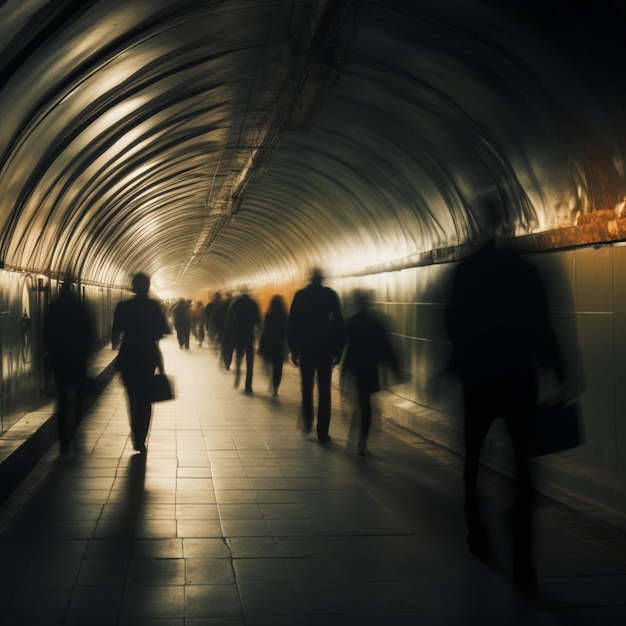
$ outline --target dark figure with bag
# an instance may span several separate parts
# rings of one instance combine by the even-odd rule
[[[95,339],[95,333],[92,317],[86,305],[72,291],[72,283],[66,280],[62,285],[59,297],[52,301],[45,315],[43,325],[43,340],[54,379],[57,393],[57,404],[56,419],[61,452],[67,453],[76,428],[82,416],[87,390],[87,364]],[[70,400],[73,392],[73,402]]]
[[[287,355],[287,345],[286,338],[288,314],[284,298],[279,295],[273,295],[263,321],[263,327],[259,343],[259,354],[271,366],[271,377],[273,392],[273,396],[277,396],[283,373],[283,365]]]
[[[256,334],[260,321],[260,312],[258,303],[250,297],[248,293],[244,291],[241,295],[233,300],[228,310],[226,320],[227,332],[232,341],[235,357],[235,373],[234,386],[238,387],[240,383],[242,362],[245,355],[246,365],[245,392],[250,393],[254,392],[252,387]]]
[[[300,367],[301,381],[303,430],[305,434],[311,433],[313,422],[313,393],[316,374],[318,390],[317,437],[320,442],[329,442],[331,438],[329,432],[331,413],[331,386],[333,366],[340,362],[345,340],[344,322],[338,295],[334,290],[323,285],[323,274],[319,269],[315,269],[312,274],[311,284],[295,293],[289,314],[287,332],[288,343],[294,365]]]
[[[119,302],[115,310],[112,332],[112,349],[119,349],[116,366],[121,375],[127,391],[130,415],[131,435],[134,449],[142,453],[146,452],[146,438],[148,433],[152,411],[152,380],[155,370],[165,373],[158,342],[163,336],[171,332],[159,302],[148,297],[150,278],[141,272],[133,276],[132,289],[136,295],[131,299]]]
[[[357,291],[355,297],[358,311],[346,320],[346,347],[342,369],[342,389],[346,389],[348,383],[352,383],[356,391],[356,397],[360,415],[359,434],[357,445],[357,453],[361,456],[366,455],[372,420],[372,395],[380,390],[380,369],[387,366],[395,376],[396,380],[400,380],[400,371],[397,359],[389,339],[388,329],[381,315],[371,309],[368,294],[364,291]]]
[[[532,516],[534,492],[528,460],[529,446],[529,423],[537,408],[538,398],[537,381],[539,373],[537,365],[553,370],[559,382],[563,382],[563,366],[557,340],[549,320],[546,292],[537,269],[514,252],[497,249],[493,239],[458,266],[454,275],[450,302],[447,314],[447,325],[454,352],[449,366],[463,386],[465,415],[464,434],[466,453],[464,470],[465,510],[468,542],[471,552],[480,556],[489,553],[489,534],[482,515],[478,496],[477,479],[481,451],[488,432],[495,418],[504,418],[512,442],[515,467],[515,491],[511,519],[514,581],[526,590],[535,590],[536,575],[532,557]]]

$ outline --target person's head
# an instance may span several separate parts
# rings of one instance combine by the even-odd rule
[[[142,273],[138,273],[133,276],[132,281],[132,291],[139,295],[147,295],[149,291],[150,285],[150,278],[146,274]]]
[[[276,313],[281,313],[286,312],[286,306],[284,298],[280,295],[274,295],[271,300],[269,308],[271,312]]]
[[[492,193],[481,200],[480,204],[478,208],[483,238],[489,241],[494,241],[503,236],[507,236],[512,226],[503,198],[498,194]]]
[[[312,270],[311,277],[311,283],[314,285],[321,285],[322,283],[324,278],[322,270],[319,268],[315,268]]]

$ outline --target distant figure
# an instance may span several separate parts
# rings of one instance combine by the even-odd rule
[[[191,321],[191,332],[200,348],[201,348],[205,338],[204,315],[204,307],[201,301],[196,301],[192,306],[190,311]]]
[[[219,292],[215,292],[211,300],[207,304],[204,310],[204,314],[203,314],[207,340],[216,350],[219,346],[219,342],[218,333],[215,327],[213,314],[221,302],[222,297]]]
[[[248,394],[254,392],[252,387],[256,333],[260,324],[260,312],[258,303],[250,297],[248,293],[244,291],[241,295],[233,300],[227,313],[226,324],[228,333],[231,338],[235,354],[235,375],[234,386],[238,387],[240,383],[242,361],[245,355],[246,361],[246,369],[245,390]]]
[[[283,366],[288,351],[286,338],[288,314],[284,297],[274,294],[264,318],[262,331],[259,343],[259,354],[271,367],[271,374],[273,395],[277,397],[283,373]]]
[[[381,315],[371,309],[367,292],[360,290],[355,293],[357,312],[346,320],[346,348],[343,362],[342,373],[343,380],[352,382],[355,388],[360,415],[360,429],[356,452],[362,457],[366,454],[372,419],[372,395],[380,390],[379,368],[386,365],[400,380],[400,372],[398,362],[388,336],[388,330]]]
[[[467,538],[471,552],[480,555],[489,554],[489,534],[481,514],[477,488],[477,477],[481,450],[491,424],[498,417],[504,418],[513,443],[516,477],[512,525],[514,580],[520,586],[532,590],[536,584],[536,574],[532,557],[532,513],[534,493],[528,462],[528,434],[525,422],[536,409],[538,397],[537,382],[537,364],[554,370],[559,381],[563,381],[563,368],[556,338],[549,321],[546,293],[538,271],[529,263],[513,252],[496,249],[494,241],[489,241],[474,255],[460,263],[455,273],[447,316],[448,332],[453,345],[453,355],[450,367],[460,380],[464,392],[466,453],[464,475]]]
[[[303,429],[305,433],[311,433],[313,421],[313,394],[315,377],[317,373],[318,396],[317,437],[320,442],[330,442],[329,430],[331,413],[331,382],[333,366],[339,363],[345,342],[344,323],[338,295],[335,291],[322,285],[323,275],[319,269],[314,269],[309,285],[295,294],[288,317],[287,337],[293,363],[300,368],[301,380]]]
[[[134,449],[142,453],[146,452],[145,442],[149,428],[152,411],[152,406],[148,396],[148,386],[156,368],[164,374],[164,368],[158,342],[163,336],[171,332],[159,302],[148,297],[150,278],[141,272],[133,276],[132,289],[136,295],[132,298],[118,303],[115,310],[112,331],[112,349],[119,349],[116,365],[126,387],[129,403],[131,434]]]
[[[212,311],[209,323],[214,332],[219,348],[221,360],[226,370],[229,370],[232,362],[233,348],[232,338],[229,329],[226,324],[226,316],[233,299],[232,293],[228,293],[222,298],[216,304]]]
[[[62,284],[59,296],[52,301],[45,315],[43,325],[43,339],[55,383],[57,394],[57,406],[56,417],[61,453],[67,453],[76,428],[82,416],[87,388],[87,370],[88,358],[92,350],[95,339],[95,332],[91,315],[87,307],[72,291],[72,283],[67,280]],[[70,411],[70,395],[73,390],[75,397],[72,411]]]
[[[178,343],[181,349],[189,349],[190,344],[191,322],[191,301],[181,297],[177,301],[172,308],[171,313],[173,320]]]

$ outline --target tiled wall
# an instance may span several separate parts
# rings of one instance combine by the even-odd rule
[[[36,346],[39,340],[35,313],[36,307],[36,293],[32,290],[37,281],[28,275],[0,271],[0,432],[10,428],[33,403],[32,398],[39,399],[39,382],[37,376],[37,357]],[[25,314],[32,321],[27,331],[23,325],[22,318]]]
[[[23,415],[48,399],[52,386],[52,379],[43,352],[41,332],[41,326],[49,295],[39,287],[48,284],[48,280],[37,276],[0,270],[0,434],[16,424]],[[130,293],[117,289],[107,289],[88,286],[83,288],[82,296],[91,309],[98,339],[96,348],[109,342],[114,306],[122,297],[128,297]],[[25,313],[30,320],[28,333],[23,333],[22,318]],[[51,285],[51,296],[55,298],[59,287],[54,280]]]
[[[533,254],[526,257],[538,267],[545,280],[553,322],[567,356],[577,389],[581,390],[581,399],[587,444],[565,454],[569,458],[622,477],[626,476],[626,247],[607,245]],[[411,381],[391,390],[402,398],[444,413],[462,416],[461,395],[456,381],[445,374],[445,366],[451,353],[444,322],[453,264],[441,264],[370,276],[338,280],[331,285],[339,291],[347,313],[350,314],[349,294],[355,288],[369,288],[375,296],[376,306],[388,315],[394,328],[394,337],[411,377]]]

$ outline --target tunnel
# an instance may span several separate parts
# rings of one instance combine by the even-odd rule
[[[0,262],[1,430],[5,440],[51,395],[52,382],[41,340],[42,316],[63,282],[72,282],[94,313],[100,346],[108,349],[114,306],[128,295],[132,275],[142,271],[151,277],[153,295],[166,303],[182,297],[207,303],[214,294],[248,289],[264,310],[275,292],[289,300],[319,266],[349,314],[354,289],[367,289],[388,319],[407,380],[379,393],[383,419],[453,450],[462,450],[462,400],[458,383],[444,374],[452,350],[444,323],[453,269],[489,238],[494,209],[499,223],[497,246],[519,253],[537,268],[547,285],[550,316],[571,365],[584,427],[584,442],[573,449],[537,460],[545,492],[607,518],[623,520],[626,509],[626,224],[625,129],[623,67],[626,11],[619,1],[497,0],[10,0],[0,3]],[[507,450],[497,437],[485,453],[485,463],[498,469]]]

